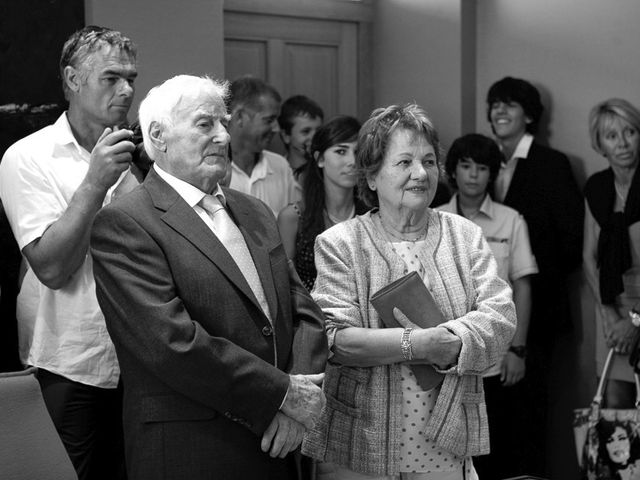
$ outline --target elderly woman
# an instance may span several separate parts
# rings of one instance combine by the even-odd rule
[[[325,313],[332,356],[326,371],[324,387],[328,403],[314,429],[305,438],[302,452],[319,460],[318,479],[461,479],[476,479],[470,456],[488,453],[489,443],[481,373],[498,362],[503,351],[507,348],[515,330],[515,312],[508,285],[498,277],[495,261],[479,227],[461,217],[428,209],[438,183],[440,154],[438,135],[423,109],[416,105],[375,110],[359,133],[356,162],[360,173],[359,194],[375,210],[333,227],[317,237],[315,254],[318,273],[313,296]],[[430,291],[446,321],[433,328],[418,329],[396,308],[396,319],[406,328],[386,328],[370,302],[371,295],[408,272],[416,270]],[[432,365],[445,375],[443,382],[435,388],[425,391],[419,385],[409,365],[415,362]]]
[[[585,186],[586,209],[583,252],[585,272],[596,303],[597,334],[596,341],[597,371],[601,372],[609,349],[614,348],[619,354],[615,356],[609,375],[605,401],[608,406],[614,408],[630,407],[634,404],[635,392],[633,371],[628,362],[628,357],[635,330],[629,320],[628,314],[633,305],[640,300],[640,175],[638,167],[640,151],[640,112],[627,101],[620,99],[610,99],[595,106],[590,113],[589,122],[590,135],[593,148],[608,161],[610,167],[591,176]]]

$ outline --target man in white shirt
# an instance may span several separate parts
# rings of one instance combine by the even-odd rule
[[[133,144],[130,140],[132,132],[123,128],[133,97],[136,74],[136,49],[130,40],[119,32],[91,25],[74,33],[64,45],[60,62],[60,72],[69,108],[55,123],[17,142],[7,150],[0,165],[0,193],[11,227],[28,267],[17,301],[17,314],[21,362],[38,368],[38,377],[46,405],[80,479],[125,478],[122,444],[121,400],[118,362],[97,301],[91,261],[88,253],[89,235],[94,215],[102,206],[137,182],[129,172]]]
[[[230,143],[231,173],[230,188],[255,196],[267,204],[276,216],[287,205],[299,200],[300,192],[288,162],[284,157],[266,149],[275,134],[279,132],[278,118],[282,99],[276,89],[257,78],[246,76],[235,80],[230,87],[229,111],[231,115],[228,128],[231,139]]]

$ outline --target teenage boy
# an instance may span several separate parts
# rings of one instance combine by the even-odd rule
[[[544,108],[538,89],[525,79],[506,77],[492,84],[487,94],[487,117],[496,140],[505,158],[495,182],[495,199],[516,210],[525,218],[529,229],[531,246],[540,272],[531,281],[532,298],[531,315],[527,347],[527,376],[525,380],[528,390],[528,424],[531,428],[528,434],[523,431],[521,443],[526,456],[523,474],[548,477],[547,461],[548,423],[548,404],[549,380],[556,341],[562,333],[570,330],[572,325],[569,297],[569,275],[582,264],[582,244],[584,213],[584,203],[571,169],[570,161],[563,153],[540,144],[535,137]]]
[[[318,127],[322,125],[324,118],[324,113],[320,106],[315,102],[309,98],[303,95],[297,95],[289,98],[282,104],[280,116],[278,118],[278,122],[280,126],[280,135],[287,151],[286,158],[294,172],[294,176],[298,177],[300,171],[306,163],[312,139]]]
[[[526,421],[526,411],[523,407],[523,390],[519,382],[526,376],[525,355],[531,305],[531,287],[530,276],[538,272],[537,265],[531,250],[526,223],[520,214],[514,209],[493,201],[489,194],[500,169],[503,156],[495,142],[489,138],[478,134],[469,134],[455,140],[447,154],[445,169],[452,187],[457,190],[449,202],[437,209],[466,217],[481,227],[497,261],[499,275],[512,286],[518,321],[516,332],[511,344],[501,361],[484,374],[484,383],[490,432],[491,454],[473,460],[480,478],[505,478],[512,475],[521,457],[513,446],[519,436],[520,420]]]

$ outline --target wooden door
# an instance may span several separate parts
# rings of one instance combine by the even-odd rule
[[[283,100],[295,94],[304,94],[316,101],[324,109],[326,119],[338,114],[358,115],[358,23],[353,21],[341,21],[312,18],[298,18],[285,16],[243,12],[225,12],[224,24],[225,76],[229,81],[247,73],[264,79],[279,91]]]

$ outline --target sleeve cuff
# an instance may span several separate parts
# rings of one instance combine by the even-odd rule
[[[284,396],[279,408],[279,410],[283,410],[282,409],[286,401],[288,394],[290,386],[290,383],[287,387],[287,389]]]

